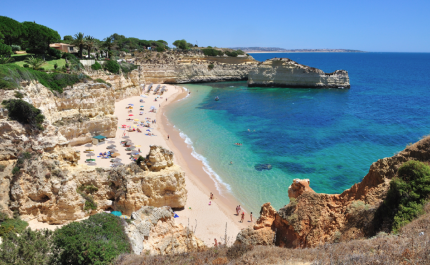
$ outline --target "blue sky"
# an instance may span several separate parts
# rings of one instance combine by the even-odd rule
[[[197,42],[201,46],[233,47],[240,46],[280,47],[289,49],[332,48],[357,49],[367,51],[390,52],[430,52],[430,0],[422,1],[409,0],[405,1],[393,0],[389,1],[345,0],[314,1],[310,0],[258,1],[254,0],[244,1],[225,0],[211,1],[114,1],[110,0],[100,1],[65,1],[22,0],[18,1],[3,1],[0,14],[21,21],[34,21],[57,30],[61,36],[74,34],[80,32],[102,39],[114,33],[141,39],[166,40],[169,44],[178,39],[185,39],[193,44]]]

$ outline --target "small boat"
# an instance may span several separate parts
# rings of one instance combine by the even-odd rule
[[[219,97],[217,96],[216,95],[215,101],[219,101]]]

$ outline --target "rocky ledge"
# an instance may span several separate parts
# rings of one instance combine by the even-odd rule
[[[300,64],[287,58],[273,58],[259,64],[256,69],[250,70],[248,77],[248,87],[277,87],[300,88],[350,88],[348,72],[344,70],[337,70],[332,73],[325,73],[322,70]]]
[[[391,179],[395,177],[400,166],[407,161],[414,160],[426,163],[430,163],[430,136],[402,150],[392,157],[380,159],[372,164],[368,173],[361,182],[354,185],[340,194],[327,194],[317,193],[311,189],[309,180],[303,180],[295,179],[287,191],[291,202],[277,211],[268,203],[263,205],[260,212],[260,217],[252,228],[243,229],[237,236],[235,244],[266,245],[274,245],[283,247],[294,248],[314,247],[322,243],[345,241],[370,237],[381,231],[389,232],[387,225],[389,221],[383,218],[382,223],[376,213],[387,195]]]

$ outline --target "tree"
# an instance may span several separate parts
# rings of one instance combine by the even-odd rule
[[[110,52],[112,48],[113,46],[114,48],[114,44],[113,39],[112,37],[108,37],[103,41],[102,46],[108,49],[108,52],[110,58]]]
[[[95,46],[95,38],[91,36],[89,36],[89,35],[85,37],[86,42],[86,46],[88,51],[89,58],[90,56],[92,48]]]
[[[7,57],[9,57],[13,54],[12,49],[9,45],[4,44],[0,44],[0,55]]]
[[[65,35],[63,38],[64,41],[72,42],[74,40],[72,36],[70,35]]]
[[[26,40],[28,41],[29,46],[38,51],[42,53],[47,52],[49,48],[49,44],[61,40],[61,38],[57,31],[42,25],[31,22],[22,22],[24,28]]]
[[[48,264],[51,258],[52,238],[53,232],[47,229],[40,231],[34,231],[30,229],[26,229],[26,230],[18,234],[10,232],[2,238],[3,243],[0,246],[0,264]]]
[[[32,56],[28,58],[27,57],[26,62],[34,68],[32,69],[37,69],[41,67],[45,62],[43,59],[36,57],[35,57]]]
[[[86,45],[86,41],[84,35],[85,34],[80,32],[76,34],[75,33],[75,37],[72,43],[74,45],[79,47],[79,57],[82,58],[82,54],[84,46]]]
[[[4,16],[0,16],[0,31],[3,36],[4,42],[9,45],[16,44],[17,44],[18,39],[22,36],[23,32],[23,28],[21,23],[11,18]]]
[[[188,47],[190,47],[186,41],[187,40],[181,39],[183,40],[175,40],[177,41],[173,42],[173,45],[180,49],[186,50],[190,48]]]

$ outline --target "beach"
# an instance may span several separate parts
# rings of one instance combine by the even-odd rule
[[[218,242],[223,242],[227,233],[227,244],[233,244],[236,236],[241,229],[251,225],[249,221],[249,214],[245,211],[245,221],[240,223],[240,217],[235,215],[235,207],[239,204],[232,195],[226,194],[221,195],[217,190],[214,183],[210,177],[203,169],[202,163],[191,155],[191,150],[180,136],[178,132],[168,120],[164,114],[164,110],[171,104],[186,97],[188,92],[180,86],[166,85],[167,91],[161,95],[153,95],[152,92],[146,95],[130,97],[115,103],[115,111],[114,115],[118,117],[118,129],[115,138],[109,138],[96,145],[89,144],[73,147],[81,152],[81,157],[78,164],[86,164],[96,167],[110,167],[115,163],[111,163],[111,159],[104,159],[98,154],[111,151],[119,154],[116,165],[132,163],[130,153],[120,143],[125,140],[130,141],[137,147],[132,152],[144,156],[148,154],[150,145],[158,145],[173,151],[175,163],[179,164],[185,173],[186,188],[188,192],[187,203],[183,210],[175,210],[179,217],[174,220],[193,230],[197,236],[204,241],[206,245],[211,246],[217,237]],[[141,121],[150,125],[150,128],[137,126]],[[210,191],[215,195],[209,206]],[[95,162],[87,163],[86,159],[96,159]],[[157,112],[151,112],[151,106],[155,108]],[[113,144],[114,150],[106,148]],[[129,131],[130,126],[137,131]],[[137,132],[138,127],[142,132]],[[85,150],[90,150],[91,155]]]

